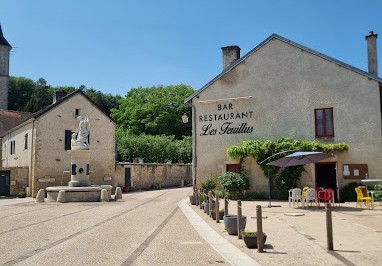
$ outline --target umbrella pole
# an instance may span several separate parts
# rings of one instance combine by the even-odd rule
[[[272,207],[271,202],[271,178],[269,169],[269,165],[268,165],[267,169],[269,182],[269,203],[268,207],[270,208]],[[268,162],[269,163],[269,159]]]
[[[270,170],[269,166],[270,167],[269,165],[270,159],[274,157],[275,156],[285,153],[295,151],[297,150],[285,150],[287,151],[283,151],[272,155],[268,157],[261,162],[259,163],[262,164],[267,161],[267,166],[268,164],[267,171],[267,172],[269,180],[269,203],[268,207],[270,208],[272,207],[271,202],[271,178],[269,168]]]

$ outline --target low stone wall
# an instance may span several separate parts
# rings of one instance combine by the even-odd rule
[[[131,188],[136,190],[145,189],[164,187],[171,187],[185,185],[192,185],[192,168],[191,164],[162,164],[140,163],[118,163],[116,166],[114,182],[114,186],[125,187],[125,174],[130,173]]]

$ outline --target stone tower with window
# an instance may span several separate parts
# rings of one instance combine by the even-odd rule
[[[2,32],[1,25],[0,26],[0,109],[8,109],[8,95],[9,73],[9,65],[10,51],[12,48],[10,44],[8,42],[4,37]]]

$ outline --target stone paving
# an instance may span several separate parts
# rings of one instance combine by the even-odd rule
[[[374,210],[355,208],[354,202],[335,207],[332,212],[333,224],[334,251],[327,251],[326,226],[326,214],[324,208],[290,208],[286,201],[272,201],[273,208],[267,208],[268,201],[242,201],[242,213],[247,216],[247,231],[256,231],[256,205],[262,206],[263,218],[263,229],[268,235],[263,253],[258,253],[256,249],[247,249],[242,239],[228,234],[224,229],[223,221],[217,223],[205,214],[198,206],[190,205],[187,195],[191,194],[191,188],[176,189],[124,194],[121,201],[106,203],[35,203],[33,198],[0,200],[0,265],[81,265],[85,264],[100,265],[290,265],[382,265],[382,206],[377,204]],[[229,204],[229,214],[236,214],[237,202],[231,200]]]
[[[362,208],[355,208],[355,202],[341,204],[332,210],[334,251],[327,251],[326,218],[326,213],[324,207],[294,208],[288,207],[288,202],[282,201],[272,201],[272,208],[268,208],[268,201],[242,201],[242,213],[247,216],[247,222],[246,231],[256,231],[256,205],[262,206],[263,220],[263,231],[267,233],[268,238],[264,248],[264,253],[258,253],[256,249],[247,249],[243,241],[236,236],[229,235],[225,230],[223,222],[217,223],[207,216],[199,207],[190,205],[193,210],[213,229],[246,254],[262,265],[321,265],[325,262],[325,265],[382,265],[382,207],[378,203],[373,210]],[[229,214],[237,214],[237,201],[229,201]],[[222,200],[219,206],[224,206]]]

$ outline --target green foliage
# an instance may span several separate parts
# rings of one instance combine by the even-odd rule
[[[143,135],[137,136],[128,134],[120,128],[117,128],[116,133],[118,160],[123,161],[131,161],[135,158],[144,158],[144,161],[150,163],[166,163],[170,162],[177,163],[190,163],[192,159],[192,146],[190,136],[182,140],[174,140],[174,136],[159,136]]]
[[[380,192],[375,192],[374,195],[374,200],[377,201],[382,201],[382,193]],[[374,190],[378,191],[382,191],[382,184],[378,184],[374,185]]]
[[[110,115],[111,111],[111,109],[114,109],[119,107],[119,101],[122,97],[118,95],[114,96],[110,94],[106,94],[92,88],[84,91],[87,96],[95,102],[95,103],[105,114]]]
[[[257,236],[257,232],[250,232],[243,230],[240,231],[242,236],[245,237],[252,237]],[[263,232],[264,237],[268,236]]]
[[[110,94],[105,94],[92,88],[88,89],[83,85],[79,86],[78,88],[65,86],[55,87],[47,85],[47,81],[45,79],[41,78],[36,82],[30,79],[22,77],[10,77],[9,82],[9,109],[19,111],[30,112],[34,113],[46,107],[52,103],[53,96],[56,91],[63,90],[69,94],[78,89],[82,90],[88,97],[94,101],[98,108],[108,115],[110,114],[112,108],[118,108],[121,97],[120,95],[114,96]]]
[[[112,109],[111,115],[121,128],[131,134],[136,135],[146,134],[149,135],[160,135],[175,136],[175,139],[181,139],[185,136],[191,136],[191,123],[182,123],[181,116],[185,113],[191,118],[191,107],[183,103],[184,99],[191,95],[194,91],[191,87],[182,84],[175,86],[162,86],[147,88],[140,87],[132,89],[127,93],[125,97],[120,100],[120,104],[118,109]]]
[[[217,185],[216,179],[212,177],[209,178],[203,182],[201,184],[202,188],[208,191],[211,191],[215,189]]]
[[[253,157],[260,166],[266,177],[271,178],[272,196],[278,198],[287,198],[287,190],[295,186],[299,180],[301,175],[304,170],[303,166],[288,167],[283,169],[275,166],[267,166],[267,162],[260,164],[263,161],[269,157],[280,152],[289,150],[310,151],[319,151],[324,152],[343,151],[348,150],[348,145],[345,143],[331,144],[325,144],[318,141],[317,140],[313,141],[294,139],[288,137],[286,138],[281,138],[274,141],[268,140],[244,140],[241,145],[233,145],[227,148],[227,155],[232,158],[237,159],[242,159],[248,156]],[[286,155],[281,153],[280,155],[272,158],[271,161],[276,160]]]
[[[248,200],[262,200],[269,199],[269,197],[268,193],[264,192],[250,191],[245,191],[243,197],[243,199]]]
[[[220,181],[221,186],[226,190],[230,192],[240,192],[248,189],[250,185],[249,180],[249,178],[245,175],[241,173],[237,173],[227,172],[218,177]]]
[[[8,109],[12,110],[21,111],[27,111],[25,108],[27,104],[33,93],[35,86],[35,84],[33,80],[23,77],[10,77],[9,80],[9,88],[8,103],[9,101]]]
[[[340,192],[340,198],[341,202],[349,202],[357,201],[357,196],[355,190],[355,188],[362,185],[361,183],[357,182],[351,182],[343,187]]]
[[[26,196],[26,192],[22,191],[23,192],[20,192],[17,194],[18,198],[25,198]]]

